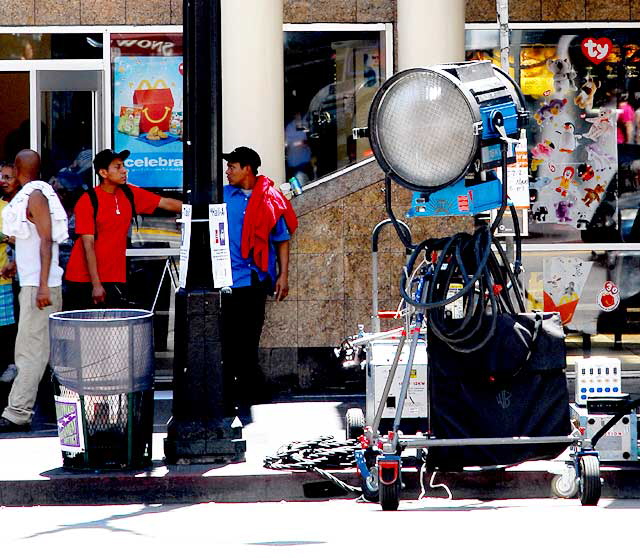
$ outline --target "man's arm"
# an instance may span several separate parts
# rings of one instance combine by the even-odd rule
[[[290,245],[289,240],[280,242],[276,242],[275,245],[279,273],[275,285],[275,301],[283,301],[289,294],[288,274]]]
[[[34,224],[40,238],[40,248],[39,252],[41,269],[40,271],[39,286],[36,297],[36,304],[39,310],[51,305],[51,299],[48,281],[52,257],[52,226],[49,206],[47,198],[38,190],[34,190],[29,197],[28,208],[28,217]]]
[[[98,304],[104,302],[106,295],[105,289],[102,284],[98,273],[97,262],[95,251],[95,236],[91,234],[81,234],[81,239],[84,250],[85,258],[92,285],[92,296],[94,304]]]
[[[158,205],[158,208],[176,213],[180,213],[182,210],[182,201],[172,198],[162,197]]]

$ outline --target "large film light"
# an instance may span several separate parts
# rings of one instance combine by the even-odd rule
[[[487,61],[411,69],[398,73],[387,81],[376,94],[369,113],[369,136],[374,154],[379,164],[390,177],[403,186],[418,192],[431,193],[462,181],[467,175],[498,167],[502,162],[500,143],[509,144],[508,163],[515,159],[511,143],[519,138],[520,130],[527,122],[527,114],[522,96],[517,87],[507,75]]]

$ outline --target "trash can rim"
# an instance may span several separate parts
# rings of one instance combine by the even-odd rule
[[[53,321],[68,321],[97,322],[103,323],[108,322],[124,321],[145,318],[153,317],[153,313],[151,311],[143,309],[121,308],[115,308],[111,309],[95,309],[73,310],[50,313],[49,319]],[[116,317],[88,318],[78,317],[77,314],[101,312],[110,312],[108,311],[119,312],[137,312],[137,315]],[[69,314],[74,314],[76,317],[68,317]]]

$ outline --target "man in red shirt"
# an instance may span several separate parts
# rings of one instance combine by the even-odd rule
[[[95,189],[95,198],[93,203],[89,193],[82,194],[74,209],[76,222],[75,227],[77,237],[66,269],[65,309],[79,309],[95,307],[121,307],[126,293],[126,249],[128,233],[134,210],[136,214],[151,214],[158,208],[178,213],[182,208],[182,201],[163,197],[126,183],[127,171],[123,162],[131,153],[127,150],[117,153],[107,149],[97,154],[93,162],[95,171],[101,181]],[[97,212],[93,209],[97,198]]]

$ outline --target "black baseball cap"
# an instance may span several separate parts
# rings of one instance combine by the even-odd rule
[[[243,166],[250,165],[256,173],[261,164],[261,159],[257,152],[250,148],[243,146],[236,148],[229,153],[223,153],[222,156],[225,160],[232,163],[236,162]]]
[[[121,159],[123,161],[130,156],[130,150],[124,150],[118,153],[110,149],[106,149],[96,154],[93,160],[94,169],[97,175],[100,169],[107,169],[113,160],[117,159]]]

